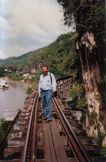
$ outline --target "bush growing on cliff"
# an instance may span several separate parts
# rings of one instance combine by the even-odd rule
[[[72,98],[72,103],[73,101],[72,105],[75,105],[73,106],[79,109],[82,109],[87,108],[87,103],[86,102],[84,88],[82,84],[76,83],[74,84],[73,85],[70,89],[70,92],[69,93]]]
[[[29,96],[33,91],[32,87],[28,87],[27,91],[26,92]]]
[[[8,130],[11,123],[11,122],[3,120],[4,119],[0,119],[0,144],[3,139],[7,131]]]
[[[106,147],[102,147],[101,150],[101,156],[102,154],[105,158],[106,156]]]
[[[105,138],[106,134],[100,131],[99,131],[97,139],[97,142],[100,147],[102,146],[103,139]]]

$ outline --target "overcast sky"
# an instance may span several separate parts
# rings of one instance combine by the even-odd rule
[[[0,59],[1,59],[13,56],[18,56],[28,52],[45,46],[54,41],[60,34],[65,33],[66,33],[72,30],[72,28],[67,28],[67,27],[63,25],[63,15],[62,10],[58,4],[56,0],[0,0]]]

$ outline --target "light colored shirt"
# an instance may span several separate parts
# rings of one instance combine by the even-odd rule
[[[39,88],[38,92],[39,90],[39,94],[40,96],[41,90],[52,90],[53,92],[56,91],[56,81],[55,77],[53,73],[48,72],[47,75],[42,74],[40,75],[39,84]],[[51,74],[51,78],[50,76]]]

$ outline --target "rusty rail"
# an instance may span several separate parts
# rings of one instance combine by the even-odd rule
[[[20,156],[17,158],[11,158],[10,161],[25,162],[35,162],[39,161],[46,162],[65,162],[63,161],[69,162],[67,161],[74,162],[72,161],[79,162],[90,162],[90,161],[85,151],[82,146],[79,142],[76,136],[71,127],[69,122],[61,108],[63,108],[59,99],[60,98],[54,98],[53,100],[54,114],[54,118],[52,122],[47,122],[41,114],[42,113],[41,104],[38,100],[38,94],[34,93],[33,99],[30,106],[31,106],[30,112],[27,125],[27,131],[25,130],[24,142],[22,148],[18,151],[21,152]],[[68,156],[67,154],[67,150],[73,151],[72,152],[73,156]],[[63,138],[59,133],[63,131],[64,134],[65,132],[65,136]],[[59,130],[60,126],[63,129]],[[9,162],[7,159],[3,159],[7,161]],[[56,116],[57,114],[57,118],[55,118]],[[22,114],[21,119],[23,116]],[[43,152],[38,152],[41,151]]]
[[[11,130],[14,124],[19,116],[19,115],[21,112],[21,110],[19,110],[16,116],[12,122],[8,130],[7,131],[7,132],[5,136],[0,144],[0,154],[2,152],[5,146],[4,146],[7,140],[9,133]]]
[[[32,138],[31,143],[31,156],[30,158],[31,162],[34,162],[36,158],[36,154],[35,156],[36,152],[36,143],[35,138],[36,140],[37,125],[37,118],[38,104],[38,94],[36,94],[32,109],[30,118],[29,122],[28,129],[26,137],[25,145],[22,159],[22,162],[26,162],[27,160],[27,152],[29,148],[27,147],[29,147],[30,139],[31,138]]]
[[[73,152],[75,156],[79,161],[80,162],[90,162],[90,160],[87,155],[85,151],[79,142],[75,134],[72,129],[70,124],[67,119],[60,107],[56,99],[53,99],[53,103],[58,114],[60,119],[63,126],[68,139],[69,143],[73,150]]]

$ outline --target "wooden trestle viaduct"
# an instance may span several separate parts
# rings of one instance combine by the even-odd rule
[[[71,78],[66,78],[66,79],[58,81],[58,96],[53,99],[53,119],[51,122],[47,122],[44,118],[42,114],[42,107],[41,103],[38,99],[38,93],[34,92],[29,96],[26,99],[22,108],[18,113],[11,125],[4,139],[0,145],[0,162],[98,162],[95,160],[99,159],[99,149],[97,145],[91,138],[87,137],[85,130],[82,127],[81,123],[78,122],[74,116],[70,108],[66,107],[63,103],[62,99],[68,96],[67,95],[66,92],[71,82]]]

